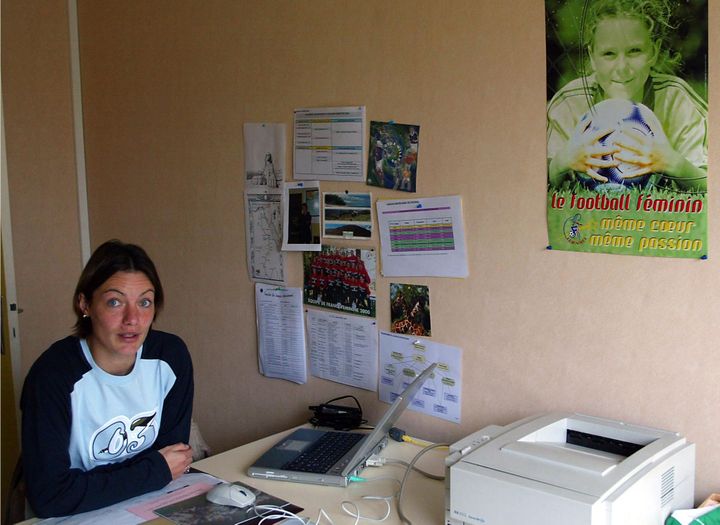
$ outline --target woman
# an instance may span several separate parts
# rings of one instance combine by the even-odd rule
[[[589,15],[583,21],[585,41],[592,73],[572,81],[558,91],[547,106],[548,176],[550,185],[556,187],[573,177],[574,172],[583,172],[600,183],[606,183],[608,179],[597,172],[601,169],[616,166],[621,162],[635,166],[625,178],[629,181],[650,173],[661,173],[666,179],[673,180],[680,188],[705,191],[707,187],[707,104],[685,81],[673,75],[681,59],[670,51],[666,41],[673,28],[670,23],[671,5],[668,0],[596,0],[591,2]],[[600,141],[610,130],[603,130],[582,135],[580,140],[570,140],[580,119],[598,102],[612,98],[641,102],[652,110],[662,125],[664,136],[648,142],[642,135],[626,133],[623,143],[616,143],[613,148],[602,145]]]
[[[25,381],[21,400],[22,418],[22,452],[29,502],[39,517],[62,516],[97,509],[162,487],[185,472],[192,460],[192,450],[188,445],[193,397],[192,361],[185,345],[178,336],[150,329],[163,304],[163,290],[154,264],[141,247],[112,240],[101,245],[93,254],[81,274],[74,295],[74,308],[77,318],[73,335],[58,341],[42,354],[31,368]]]
[[[306,203],[302,203],[301,207],[301,211],[299,219],[300,239],[300,244],[312,244],[313,240],[312,231],[312,217],[309,212],[308,207]]]

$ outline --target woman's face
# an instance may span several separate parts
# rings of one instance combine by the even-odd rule
[[[644,85],[657,58],[657,47],[652,41],[647,27],[643,21],[628,16],[602,19],[596,27],[592,46],[590,50],[590,59],[598,82],[604,91],[607,98],[617,98],[631,100],[638,102],[642,101]]]
[[[81,293],[79,300],[79,305],[82,312],[90,317],[92,322],[92,333],[87,339],[96,363],[107,372],[115,374],[126,374],[132,369],[137,351],[143,343],[154,319],[155,309],[154,301],[155,293],[153,285],[144,273],[123,271],[116,273],[95,290],[89,302]]]

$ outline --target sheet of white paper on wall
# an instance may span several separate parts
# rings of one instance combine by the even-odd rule
[[[468,277],[468,270],[465,235],[463,222],[461,198],[457,196],[377,201],[377,212],[381,246],[381,271],[384,276],[461,277]]]
[[[245,187],[279,188],[285,177],[286,137],[286,125],[282,123],[245,123],[243,128],[244,134]]]
[[[246,256],[249,276],[253,281],[275,284],[285,284],[285,255],[281,249],[283,233],[282,195],[279,189],[250,188],[245,191]]]
[[[365,178],[364,160],[365,126],[365,106],[349,106],[345,107],[308,108],[296,109],[294,113],[294,136],[293,179],[298,180],[331,180],[364,182]]]
[[[285,288],[257,282],[255,287],[259,367],[260,373],[268,377],[284,379],[301,384],[307,383],[306,352],[302,292],[301,288]]]
[[[377,391],[377,370],[378,354],[376,321],[371,319],[314,309],[307,309],[307,327],[311,374],[314,376],[372,391]]]
[[[462,349],[434,342],[427,339],[407,336],[388,332],[379,332],[379,399],[390,404],[430,363],[437,363],[437,367],[410,404],[409,409],[456,423],[461,423],[462,389]]]

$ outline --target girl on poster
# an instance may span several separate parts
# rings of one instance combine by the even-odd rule
[[[584,0],[582,7],[580,44],[587,53],[590,67],[589,73],[567,83],[552,97],[547,109],[548,180],[551,187],[559,187],[565,181],[574,179],[577,171],[585,174],[601,184],[608,181],[598,170],[615,166],[621,162],[634,166],[626,176],[627,182],[649,173],[661,173],[665,184],[673,180],[679,189],[704,192],[707,187],[707,102],[697,94],[689,84],[675,75],[679,68],[682,57],[670,48],[669,37],[678,30],[671,18],[673,6],[670,0]],[[664,129],[652,140],[647,140],[639,134],[626,133],[622,140],[612,145],[602,145],[602,138],[608,134],[607,129],[585,134],[574,133],[579,121],[597,103],[612,98],[640,102],[652,110]]]

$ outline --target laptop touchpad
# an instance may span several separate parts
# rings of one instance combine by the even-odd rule
[[[277,448],[281,450],[287,451],[300,452],[314,441],[301,440],[293,439],[288,439],[278,446]]]

